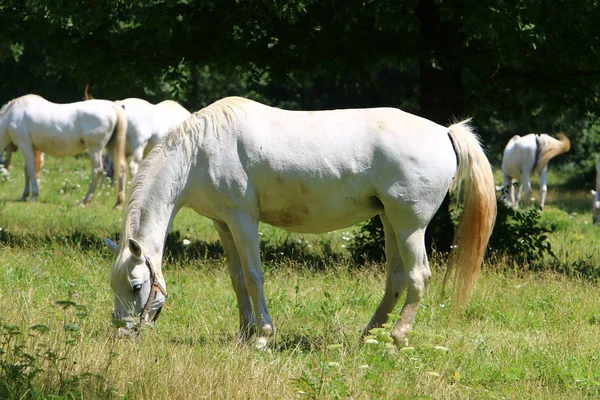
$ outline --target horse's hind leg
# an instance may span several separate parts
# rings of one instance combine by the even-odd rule
[[[102,179],[104,173],[102,165],[102,149],[100,148],[99,150],[95,150],[89,149],[89,157],[91,162],[92,170],[91,176],[91,180],[87,194],[84,197],[78,204],[81,205],[85,205],[89,203],[92,199],[96,188],[98,184]]]
[[[418,307],[424,295],[426,287],[431,277],[431,272],[427,258],[425,247],[424,237],[425,229],[418,229],[407,235],[399,235],[399,250],[404,262],[407,282],[407,294],[405,302],[400,313],[400,317],[392,331],[392,336],[396,344],[402,344],[406,343],[406,335],[414,321]]]
[[[406,334],[412,326],[420,303],[424,295],[426,287],[431,277],[431,273],[426,253],[424,236],[426,227],[420,217],[412,209],[404,210],[395,209],[388,204],[384,203],[386,214],[393,228],[398,248],[404,267],[407,290],[406,298],[400,314],[400,318],[393,329],[391,335],[397,345],[406,344]]]
[[[388,316],[393,310],[402,294],[406,288],[406,279],[404,267],[398,247],[397,237],[391,224],[386,216],[383,214],[380,216],[383,223],[385,238],[385,247],[387,274],[386,277],[386,286],[383,298],[373,316],[363,332],[363,337],[368,334],[369,330],[381,326],[388,320]]]
[[[240,258],[231,232],[225,223],[213,221],[213,225],[215,226],[225,253],[231,280],[237,298],[239,310],[240,333],[240,338],[247,341],[255,332],[255,318],[253,313],[251,300],[249,296],[245,281]]]

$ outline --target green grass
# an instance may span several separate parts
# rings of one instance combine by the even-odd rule
[[[116,340],[110,318],[114,300],[108,282],[112,258],[102,245],[102,237],[119,235],[123,211],[112,210],[116,194],[106,184],[92,205],[82,209],[75,204],[87,192],[89,161],[83,157],[63,159],[47,157],[38,203],[15,202],[23,190],[22,160],[17,152],[10,179],[0,183],[0,394],[10,398],[242,399],[419,398],[446,399],[552,399],[599,398],[600,394],[600,301],[598,281],[555,274],[549,268],[535,273],[489,259],[469,304],[458,314],[438,296],[444,267],[440,259],[432,260],[433,278],[409,336],[409,346],[399,349],[385,345],[386,333],[379,333],[379,343],[359,345],[361,331],[383,294],[383,267],[377,264],[355,269],[343,247],[353,230],[308,236],[291,234],[261,225],[267,300],[278,332],[266,352],[236,343],[238,317],[234,293],[210,222],[186,208],[174,220],[164,271],[170,296],[155,329],[144,330],[142,341]],[[544,223],[557,225],[550,241],[560,263],[600,265],[596,249],[600,233],[591,224],[591,213],[586,206],[586,193],[556,191],[549,185],[549,204],[543,215]],[[185,237],[192,242],[187,248],[181,243]]]

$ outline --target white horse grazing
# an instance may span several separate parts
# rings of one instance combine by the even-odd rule
[[[137,172],[140,163],[142,159],[168,132],[170,128],[182,122],[189,117],[191,113],[175,101],[169,100],[164,101],[155,105],[145,100],[136,98],[129,98],[116,102],[123,107],[128,120],[126,140],[126,157],[130,156],[129,167],[130,176],[133,178]]]
[[[92,166],[91,182],[87,193],[79,204],[86,204],[90,202],[99,181],[103,178],[102,151],[107,146],[113,153],[113,159],[118,160],[116,170],[119,177],[117,188],[118,194],[116,206],[120,205],[124,199],[125,174],[124,161],[125,137],[127,126],[127,119],[121,107],[108,100],[93,100],[64,104],[52,103],[39,96],[30,94],[12,100],[0,110],[0,149],[4,149],[11,143],[20,149],[25,159],[25,189],[21,200],[26,200],[31,192],[31,200],[35,200],[38,194],[38,185],[35,176],[35,150],[57,157],[64,157],[79,154],[87,148]]]
[[[593,197],[593,224],[596,225],[600,220],[600,158],[597,159],[596,166],[596,190],[590,190]]]
[[[560,134],[558,140],[546,134],[530,134],[523,136],[515,135],[509,142],[504,151],[502,163],[502,168],[504,180],[504,186],[508,188],[509,192],[507,201],[510,206],[517,207],[519,203],[521,194],[521,188],[524,188],[525,203],[525,207],[529,207],[531,195],[531,176],[538,172],[540,180],[540,208],[544,208],[547,190],[547,178],[549,161],[554,157],[570,150],[570,141],[565,135]],[[518,188],[516,195],[512,183],[514,179],[519,180],[521,184]]]
[[[247,99],[230,96],[201,110],[173,130],[144,160],[134,180],[125,215],[120,248],[109,239],[105,239],[107,246],[117,257],[111,272],[111,285],[116,295],[113,318],[124,326],[120,333],[132,335],[138,325],[155,319],[166,298],[166,286],[161,267],[165,239],[171,222],[180,208],[186,205],[213,221],[224,249],[239,308],[240,334],[244,339],[256,332],[256,345],[261,348],[275,332],[264,295],[258,232],[259,221],[301,233],[322,233],[344,228],[379,214],[384,224],[387,277],[383,299],[363,333],[385,323],[402,293],[408,291],[401,315],[391,334],[400,344],[411,326],[431,275],[424,242],[425,229],[451,186],[464,188],[464,210],[456,232],[455,244],[446,275],[456,269],[454,294],[457,303],[465,299],[476,280],[496,214],[495,189],[491,167],[475,136],[465,122],[446,127],[396,109],[386,108],[321,111],[288,111],[269,107]]]

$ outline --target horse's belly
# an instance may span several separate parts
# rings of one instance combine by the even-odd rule
[[[304,233],[323,233],[345,228],[366,220],[384,211],[381,203],[375,196],[362,199],[347,199],[337,202],[291,202],[275,207],[262,207],[259,218],[261,222],[295,232]]]
[[[85,149],[84,141],[70,139],[72,140],[66,140],[56,137],[47,136],[36,140],[34,144],[36,148],[43,152],[55,157],[64,157],[77,155],[82,153]]]

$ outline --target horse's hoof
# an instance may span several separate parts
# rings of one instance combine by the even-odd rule
[[[258,350],[266,350],[268,342],[268,338],[266,337],[258,337],[256,340],[255,344],[255,348]]]

